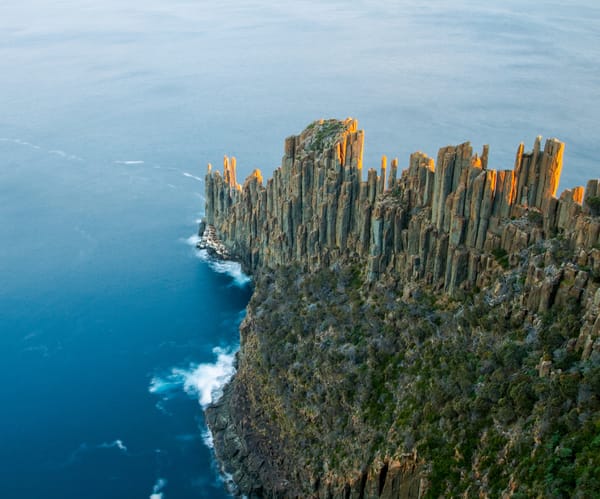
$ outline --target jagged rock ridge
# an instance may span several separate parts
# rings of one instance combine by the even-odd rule
[[[382,159],[380,175],[373,169],[369,169],[366,182],[361,180],[364,133],[357,129],[356,119],[342,122],[332,120],[312,123],[301,135],[287,138],[281,166],[264,185],[260,171],[256,169],[241,186],[235,182],[235,160],[225,159],[225,175],[210,169],[206,177],[206,224],[214,226],[222,243],[251,271],[260,267],[271,268],[297,261],[310,270],[353,256],[368,262],[368,276],[372,281],[390,273],[443,288],[451,295],[460,289],[482,288],[489,284],[488,268],[497,262],[492,252],[506,252],[509,260],[518,257],[519,252],[534,243],[559,234],[580,252],[579,264],[600,272],[600,220],[590,216],[591,207],[585,202],[600,195],[599,179],[590,180],[584,192],[583,186],[564,191],[558,200],[555,196],[562,167],[564,144],[556,139],[548,139],[542,151],[540,137],[536,138],[533,150],[525,154],[523,143],[518,146],[514,170],[487,170],[488,146],[481,155],[474,154],[469,143],[439,149],[436,168],[432,159],[419,152],[411,155],[408,168],[397,179],[398,161],[393,159],[388,176],[386,157]],[[541,302],[528,304],[531,309],[548,309],[554,293],[542,293]]]
[[[537,332],[542,314],[576,302],[582,314],[577,338],[572,345],[584,360],[600,354],[600,289],[600,220],[597,213],[600,190],[599,180],[591,180],[583,187],[564,191],[558,200],[555,196],[562,167],[564,144],[554,138],[546,141],[543,151],[538,137],[531,152],[524,152],[523,143],[518,148],[513,170],[494,171],[487,168],[489,149],[485,145],[481,156],[474,154],[469,143],[441,148],[435,162],[420,151],[411,155],[408,168],[398,177],[398,160],[382,159],[380,174],[371,168],[362,182],[362,155],[364,135],[354,119],[341,122],[334,120],[314,122],[298,136],[286,138],[283,162],[265,186],[258,169],[241,186],[236,182],[235,159],[224,158],[224,176],[210,168],[206,178],[206,222],[210,245],[239,259],[248,271],[259,275],[297,264],[308,275],[336,265],[360,264],[369,286],[389,289],[392,284],[407,301],[423,287],[456,300],[484,289],[486,303]],[[342,478],[330,474],[301,476],[289,461],[257,428],[266,398],[257,392],[257,364],[269,353],[259,337],[276,331],[261,330],[261,306],[251,306],[243,328],[239,372],[222,403],[208,412],[209,423],[214,432],[217,451],[223,458],[238,462],[234,475],[242,493],[258,496],[291,497],[311,492],[317,497],[419,497],[428,487],[418,455],[390,458],[377,454],[352,476]],[[546,241],[553,238],[569,249],[572,257],[563,261]],[[540,359],[539,376],[551,376],[554,371],[550,359]],[[511,294],[504,291],[508,283],[519,280]],[[282,429],[271,426],[274,436]],[[265,377],[263,389],[270,383]]]

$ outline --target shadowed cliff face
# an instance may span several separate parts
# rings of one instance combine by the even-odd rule
[[[531,153],[518,146],[514,170],[487,170],[488,146],[477,156],[468,143],[441,148],[436,163],[421,152],[411,155],[408,167],[398,177],[398,161],[383,158],[379,176],[373,168],[362,181],[363,134],[354,120],[314,122],[301,135],[287,138],[281,166],[265,185],[258,169],[240,187],[235,178],[235,160],[225,159],[224,175],[210,170],[206,178],[206,220],[214,243],[236,257],[256,276],[256,288],[243,327],[238,373],[221,403],[207,412],[219,456],[225,460],[242,493],[278,497],[417,497],[424,493],[442,494],[506,492],[545,493],[530,474],[536,469],[505,466],[532,459],[548,473],[551,467],[536,449],[551,445],[547,439],[586,435],[598,419],[597,398],[557,395],[563,406],[577,411],[579,423],[569,426],[558,413],[541,417],[553,403],[542,396],[543,386],[560,387],[568,373],[581,390],[592,390],[600,356],[600,220],[596,213],[600,192],[598,179],[555,197],[561,169],[564,145],[556,139],[536,140]],[[516,363],[489,360],[504,358],[507,340],[515,351]],[[534,388],[524,396],[512,383],[516,378]],[[506,441],[503,450],[493,450],[498,431]],[[500,453],[506,470],[496,476]],[[578,443],[581,456],[587,452],[583,439]]]
[[[282,164],[264,186],[258,169],[241,186],[235,182],[235,161],[225,160],[225,175],[210,171],[206,178],[206,222],[215,227],[222,242],[252,270],[262,267],[273,268],[295,260],[310,270],[353,256],[367,261],[369,280],[375,280],[382,274],[392,272],[442,287],[452,295],[459,289],[471,289],[486,283],[485,270],[493,261],[493,250],[515,255],[532,244],[559,233],[575,247],[585,251],[591,267],[597,270],[599,262],[600,221],[590,217],[590,204],[586,201],[600,196],[599,180],[589,180],[585,192],[582,187],[565,191],[558,200],[555,196],[561,170],[564,144],[555,139],[548,140],[542,150],[539,136],[531,152],[525,153],[522,143],[518,148],[514,170],[487,170],[488,147],[484,147],[481,157],[473,153],[469,143],[439,149],[436,168],[432,160],[422,153],[414,153],[398,180],[398,160],[393,160],[388,173],[386,157],[382,161],[380,176],[371,168],[362,182],[363,132],[357,130],[356,120],[330,121],[312,123],[301,135],[286,139]]]

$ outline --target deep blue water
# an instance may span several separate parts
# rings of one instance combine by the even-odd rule
[[[0,479],[3,497],[103,498],[164,497],[225,497],[206,439],[200,404],[227,372],[250,287],[235,267],[215,268],[199,257],[191,244],[203,209],[203,178],[206,162],[220,163],[223,154],[236,154],[241,178],[258,166],[268,175],[281,158],[283,139],[317,118],[356,116],[366,131],[365,165],[376,166],[381,155],[398,156],[404,166],[410,152],[420,149],[435,157],[438,147],[471,139],[476,147],[491,143],[490,167],[511,168],[518,142],[531,146],[536,135],[555,136],[567,142],[562,187],[570,187],[600,175],[600,7],[595,0],[570,2],[462,1],[452,2],[301,0],[290,2],[224,0],[215,6],[196,0],[10,1],[0,3],[0,329]]]
[[[213,347],[234,345],[237,340],[237,325],[251,290],[227,274],[215,272],[197,256],[186,240],[196,229],[195,219],[200,207],[200,182],[175,170],[160,169],[153,165],[90,164],[67,159],[49,160],[45,151],[33,150],[27,163],[2,171],[3,215],[9,212],[12,223],[2,225],[1,349],[2,409],[0,416],[0,469],[3,497],[148,497],[159,477],[166,480],[165,497],[220,497],[222,488],[211,468],[211,455],[202,440],[203,423],[196,393],[185,394],[181,377],[170,391],[164,385],[159,393],[150,393],[151,387],[168,380],[173,366],[193,373],[195,364],[214,361]],[[19,145],[2,143],[3,156],[24,154]]]

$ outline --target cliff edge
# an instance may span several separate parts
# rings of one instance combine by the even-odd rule
[[[223,175],[209,167],[206,182],[205,241],[220,254],[236,257],[255,278],[255,291],[242,327],[238,372],[219,403],[207,410],[207,419],[215,438],[216,453],[234,478],[238,493],[256,497],[412,497],[449,495],[518,496],[544,495],[592,497],[600,488],[600,338],[600,182],[596,179],[556,196],[565,145],[558,140],[537,138],[530,153],[519,144],[513,170],[488,170],[488,146],[475,155],[469,143],[441,148],[435,162],[420,151],[411,155],[407,168],[400,172],[398,161],[382,158],[380,172],[370,168],[363,182],[363,131],[350,119],[312,122],[300,135],[286,138],[281,166],[266,183],[257,169],[241,185],[237,184],[235,159],[225,158]]]

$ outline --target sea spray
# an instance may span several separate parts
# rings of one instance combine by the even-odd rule
[[[201,436],[202,440],[206,447],[213,449],[214,447],[214,439],[212,433],[208,427],[206,427],[202,432]]]
[[[185,239],[185,243],[191,246],[196,247],[197,243],[201,240],[201,236],[195,234]]]
[[[212,403],[218,401],[223,394],[223,388],[231,379],[235,372],[235,353],[237,350],[215,347],[212,352],[217,355],[217,359],[215,363],[211,364],[201,364],[191,371],[179,371],[179,374],[183,375],[184,381],[183,387],[186,393],[197,396],[199,402],[203,409]]]
[[[165,374],[156,375],[151,379],[149,387],[150,392],[160,397],[156,407],[163,413],[170,414],[167,408],[170,400],[179,396],[184,393],[198,401],[203,410],[220,399],[223,395],[224,388],[231,380],[236,371],[235,360],[239,345],[237,343],[228,347],[216,347],[212,349],[214,362],[191,363],[186,367],[177,366],[172,368]],[[243,289],[251,282],[251,278],[242,272],[241,263],[225,260],[218,260],[211,257],[206,250],[196,250],[195,255],[206,264],[212,271],[229,276],[232,280],[230,285]],[[216,460],[212,460],[212,465],[218,481],[229,492],[235,491],[236,487],[232,476],[223,469]],[[200,430],[199,438],[208,449],[214,450],[213,436],[208,426],[203,426]],[[227,329],[238,329],[245,315],[245,308],[236,317],[221,324]],[[194,234],[179,241],[195,248],[201,237]],[[160,489],[154,492],[150,499],[164,499]]]
[[[231,379],[235,371],[235,356],[238,346],[226,348],[214,347],[213,353],[216,357],[215,363],[190,364],[188,368],[172,368],[170,374],[164,377],[156,376],[151,379],[149,391],[162,397],[168,401],[176,392],[182,389],[189,395],[197,399],[203,409],[215,402],[222,396],[224,387]]]
[[[245,274],[242,270],[241,264],[237,262],[229,260],[217,260],[211,257],[206,250],[199,250],[197,253],[198,258],[207,262],[211,269],[217,273],[226,274],[233,278],[233,282],[236,286],[241,287],[248,285],[251,281],[251,277]]]
[[[239,287],[243,287],[247,285],[252,281],[251,277],[244,273],[240,263],[230,260],[222,260],[213,258],[204,248],[196,252],[197,257],[201,260],[207,263],[212,270],[217,273],[229,275],[233,280],[234,284]],[[197,243],[201,240],[200,236],[195,234],[183,240],[185,243],[196,248]]]
[[[158,478],[156,482],[153,487],[152,494],[150,495],[150,499],[163,499],[164,495],[163,495],[162,491],[167,484],[167,480],[163,478]]]

